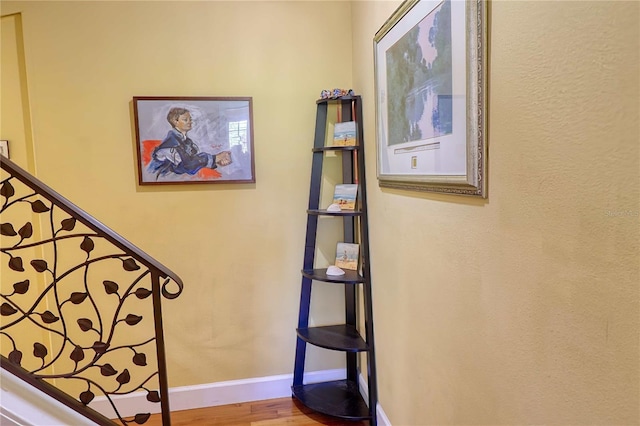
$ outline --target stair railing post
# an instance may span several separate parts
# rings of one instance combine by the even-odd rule
[[[161,414],[163,426],[171,426],[167,370],[166,363],[162,317],[161,306],[161,292],[160,277],[157,270],[152,270],[152,292],[155,328],[158,374],[162,413]]]

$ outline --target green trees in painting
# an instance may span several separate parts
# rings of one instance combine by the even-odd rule
[[[451,12],[450,0],[445,0],[439,7],[434,9],[429,15],[435,14],[429,26],[430,15],[414,27],[387,50],[386,55],[389,145],[391,145],[452,133],[452,103]],[[426,107],[430,107],[431,111],[424,112]],[[421,31],[428,31],[428,34],[421,34]],[[425,132],[425,118],[428,131]],[[424,52],[430,52],[426,58]]]

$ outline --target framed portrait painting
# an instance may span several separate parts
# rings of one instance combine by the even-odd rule
[[[138,177],[140,185],[202,183],[255,183],[254,160],[252,106],[252,97],[133,97],[133,106],[138,157]]]
[[[486,197],[487,148],[485,131],[486,89],[486,6],[485,0],[405,0],[376,34],[374,40],[376,100],[377,175],[380,186],[404,189]]]

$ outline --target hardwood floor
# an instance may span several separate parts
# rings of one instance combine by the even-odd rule
[[[336,426],[366,426],[370,422],[358,421],[348,421],[315,413],[300,403],[297,399],[290,397],[283,398],[235,404],[191,410],[171,412],[171,426],[271,426],[315,426],[319,425]],[[151,416],[144,426],[162,426],[161,416],[157,414]]]

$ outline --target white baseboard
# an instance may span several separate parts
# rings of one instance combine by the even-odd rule
[[[379,426],[392,426],[391,422],[390,421],[383,410],[380,404],[378,404],[377,407],[376,411],[377,423]]]
[[[384,412],[379,402],[376,407],[376,414],[377,424],[380,426],[392,426],[388,418]],[[359,374],[359,390],[366,403],[369,400],[368,395],[368,386],[362,374]]]
[[[172,412],[186,410],[285,397],[291,396],[292,374],[285,374],[258,378],[246,379],[172,388],[169,389],[169,404]],[[126,395],[111,398],[116,402],[120,416],[125,417],[133,416],[138,413],[146,412],[154,414],[160,413],[160,404],[147,402],[145,392],[138,392]],[[310,383],[346,379],[346,371],[343,369],[336,369],[305,373],[305,383]],[[95,410],[110,418],[115,418],[114,411],[106,397],[97,397],[88,405]],[[378,403],[376,410],[379,426],[392,426]],[[359,381],[361,393],[366,401],[368,392],[365,380],[361,376]]]
[[[292,374],[230,381],[199,385],[170,388],[169,395],[171,411],[178,411],[285,397],[291,396]],[[0,425],[15,426],[26,426],[40,424],[88,424],[87,419],[63,406],[59,409],[54,406],[58,401],[46,402],[41,393],[9,375],[3,375],[2,388],[0,396]],[[147,412],[153,414],[160,413],[160,404],[147,402],[145,391],[114,397],[121,417],[128,417]],[[344,368],[305,373],[305,383],[310,383],[345,379],[346,373]],[[106,397],[97,397],[88,405],[109,418],[118,417]],[[379,404],[375,409],[379,426],[392,426]],[[360,375],[359,382],[360,390],[365,400],[368,401],[368,390],[364,378]],[[60,421],[62,414],[58,413],[59,410],[68,410],[64,415],[75,419],[71,422]],[[9,387],[14,382],[22,387]],[[54,414],[57,420],[52,421]]]
[[[178,411],[269,399],[291,396],[292,374],[219,382],[199,385],[169,388],[169,404],[171,411]],[[124,417],[133,416],[138,413],[145,412],[153,414],[159,413],[161,408],[159,403],[149,403],[146,399],[147,394],[143,391],[130,394],[112,397],[118,408],[120,416]],[[310,383],[345,379],[347,374],[344,368],[305,373],[305,383]],[[114,418],[114,411],[106,397],[96,397],[88,406],[110,418]]]

